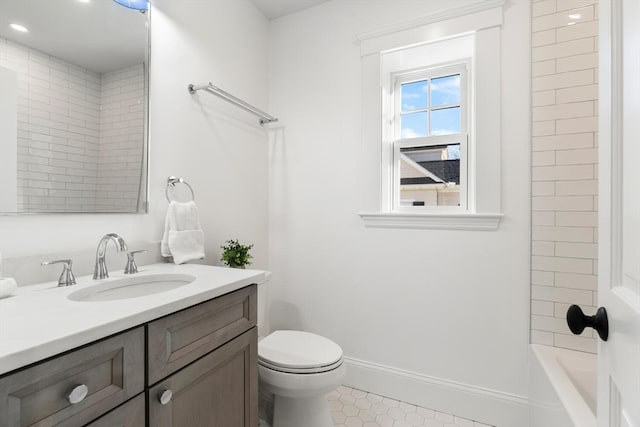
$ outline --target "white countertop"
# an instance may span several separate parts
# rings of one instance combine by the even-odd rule
[[[120,273],[110,273],[111,278],[95,282],[91,276],[79,277],[75,286],[57,287],[57,282],[53,282],[21,287],[12,296],[0,300],[0,374],[5,373],[152,320],[255,283],[267,281],[269,273],[257,270],[248,270],[199,265],[152,264],[140,267],[140,272],[132,276]],[[138,277],[154,274],[187,274],[197,278],[192,283],[168,291],[145,296],[111,301],[93,302],[79,302],[66,299],[70,293],[93,285],[127,277]]]

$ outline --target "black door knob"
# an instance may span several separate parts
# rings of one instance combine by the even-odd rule
[[[608,320],[606,310],[603,306],[599,308],[594,316],[586,316],[578,305],[571,305],[568,310],[566,316],[568,325],[572,333],[577,335],[581,334],[586,327],[591,327],[595,329],[602,340],[607,342],[608,336]]]

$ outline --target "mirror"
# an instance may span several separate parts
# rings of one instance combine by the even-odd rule
[[[149,21],[147,12],[128,8],[112,0],[1,0],[0,5],[0,213],[91,212],[141,213],[147,211],[148,93]],[[127,5],[130,0],[119,0]]]

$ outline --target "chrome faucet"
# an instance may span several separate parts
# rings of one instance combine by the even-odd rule
[[[106,249],[108,242],[112,240],[116,245],[116,249],[118,252],[127,251],[127,246],[123,238],[114,233],[109,233],[102,237],[98,244],[96,256],[96,261],[93,278],[95,280],[101,280],[109,277],[109,276],[106,264]]]

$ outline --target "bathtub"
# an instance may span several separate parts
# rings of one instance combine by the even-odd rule
[[[531,427],[596,427],[597,385],[597,356],[593,354],[574,351],[541,345],[531,344],[531,350],[530,379]]]

